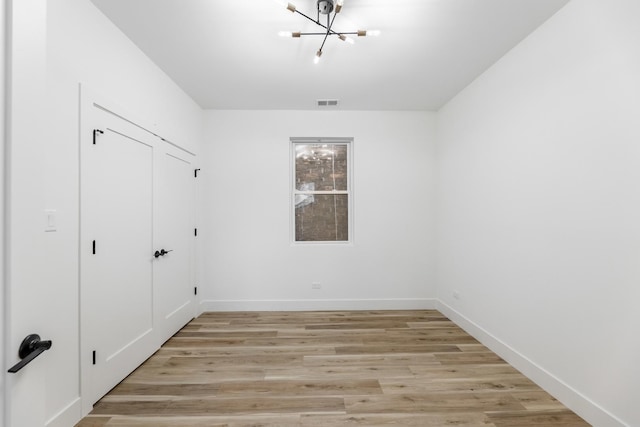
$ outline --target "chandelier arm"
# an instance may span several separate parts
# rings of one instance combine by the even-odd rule
[[[350,33],[338,33],[332,30],[328,27],[315,20],[302,12],[296,9],[295,12],[317,25],[330,31],[332,35],[349,34],[358,34],[354,32]],[[335,18],[335,13],[334,15],[334,20]],[[319,33],[322,34],[326,34],[324,33]]]
[[[300,12],[300,11],[296,9],[295,12],[314,23],[323,27],[323,28],[327,28],[323,26],[325,25],[320,24],[319,22],[305,14],[306,13]]]
[[[319,36],[325,36],[327,32],[315,32],[317,33],[309,32],[299,32],[300,36],[314,36],[312,35]],[[332,31],[330,35],[338,35],[336,36],[345,35],[356,35],[359,33],[357,32],[336,32]]]
[[[327,15],[327,31],[321,46],[319,50],[322,51],[328,37],[331,33],[331,28],[335,19],[337,14],[335,13],[334,13],[333,17],[330,21],[330,17],[331,16]]]

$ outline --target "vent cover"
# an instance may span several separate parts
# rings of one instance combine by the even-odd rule
[[[337,107],[338,105],[338,100],[336,99],[324,99],[320,100],[317,100],[317,106],[320,107]]]

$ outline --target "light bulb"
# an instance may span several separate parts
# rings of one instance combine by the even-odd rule
[[[278,35],[282,37],[287,37],[300,38],[301,36],[301,32],[281,31],[280,32],[279,30]]]
[[[314,58],[314,64],[318,64],[320,60],[321,54],[322,56],[322,51],[320,50],[318,50],[315,57]]]
[[[359,30],[358,29],[357,34],[359,37],[366,36],[378,36],[381,34],[380,30]]]
[[[292,12],[295,12],[296,10],[296,6],[283,0],[274,0],[275,2],[284,7],[285,7]]]
[[[339,34],[339,39],[346,42],[350,44],[354,44],[354,40],[353,39],[342,34]]]

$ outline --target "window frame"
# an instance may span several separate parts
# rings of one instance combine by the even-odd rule
[[[354,241],[354,230],[353,175],[354,139],[351,137],[323,137],[319,138],[299,137],[291,137],[289,146],[290,154],[290,165],[289,169],[290,173],[290,197],[289,201],[290,209],[290,241],[292,245],[353,245]],[[296,145],[309,145],[311,144],[316,145],[320,144],[345,145],[347,148],[347,190],[317,191],[302,191],[297,189],[296,182]],[[316,241],[310,240],[296,241],[296,205],[295,201],[297,195],[347,195],[347,240],[329,240]]]

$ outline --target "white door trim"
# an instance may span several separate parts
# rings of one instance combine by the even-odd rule
[[[7,225],[5,221],[5,213],[7,205],[5,186],[6,179],[5,178],[6,145],[7,133],[6,126],[8,110],[8,100],[6,96],[7,90],[7,65],[8,61],[6,45],[6,32],[9,27],[9,23],[7,17],[7,2],[3,1],[0,5],[0,26],[3,30],[0,33],[0,101],[0,149],[0,269],[0,319],[2,326],[0,329],[0,345],[2,345],[2,351],[0,351],[0,365],[3,369],[0,379],[0,424],[7,425],[7,420],[5,417],[5,406],[7,393],[5,375],[4,370],[6,366],[5,359],[5,352],[7,347],[5,328],[8,323],[7,311],[5,305],[6,298],[5,261],[6,247],[5,230]]]

